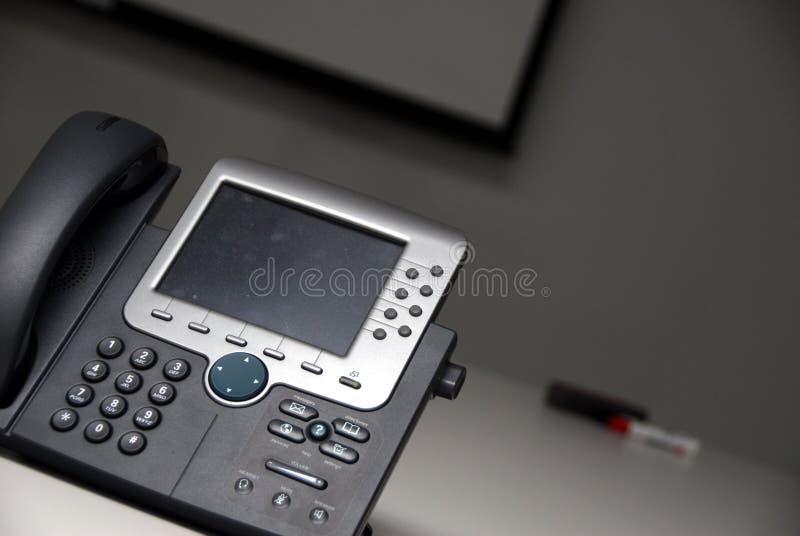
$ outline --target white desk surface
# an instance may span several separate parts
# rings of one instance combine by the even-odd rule
[[[411,535],[480,535],[494,534],[593,535],[794,535],[800,534],[800,479],[765,466],[719,452],[706,446],[692,463],[642,445],[632,443],[588,422],[543,407],[540,390],[472,368],[461,398],[455,402],[435,399],[428,407],[371,519],[376,536]],[[104,536],[112,532],[118,536],[192,535],[196,532],[37,470],[4,453],[0,458],[0,535]]]

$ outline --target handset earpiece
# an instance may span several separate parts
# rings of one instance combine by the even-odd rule
[[[31,327],[41,299],[54,268],[81,224],[100,200],[110,194],[119,200],[135,195],[155,179],[166,165],[167,149],[161,136],[139,124],[103,112],[81,112],[67,119],[48,140],[0,211],[0,340],[0,401],[8,401],[15,390],[12,380],[14,371],[26,359],[31,337]]]

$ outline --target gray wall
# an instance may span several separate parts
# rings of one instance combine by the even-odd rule
[[[570,1],[564,7],[536,81],[516,154],[506,155],[463,144],[415,125],[374,114],[320,92],[214,59],[136,31],[114,27],[62,5],[4,3],[0,9],[0,145],[5,167],[0,193],[6,196],[56,122],[78,109],[105,109],[137,119],[162,133],[185,174],[156,221],[170,227],[214,160],[226,154],[246,155],[312,174],[395,202],[465,229],[478,248],[476,266],[537,269],[537,288],[551,287],[551,297],[453,297],[440,320],[461,332],[460,360],[540,384],[558,376],[635,399],[650,407],[658,423],[687,430],[726,449],[800,472],[800,431],[795,414],[798,380],[799,214],[800,69],[800,12],[789,2],[714,1],[712,2]]]

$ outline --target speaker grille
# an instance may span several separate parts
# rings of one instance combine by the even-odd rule
[[[89,243],[79,242],[69,246],[57,265],[49,282],[49,286],[50,290],[62,292],[68,291],[81,284],[91,272],[95,263],[95,251],[93,246]]]

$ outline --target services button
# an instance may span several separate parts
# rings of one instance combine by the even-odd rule
[[[273,419],[268,426],[268,430],[272,433],[295,443],[301,443],[305,441],[305,436],[300,428],[288,422],[278,419]]]

